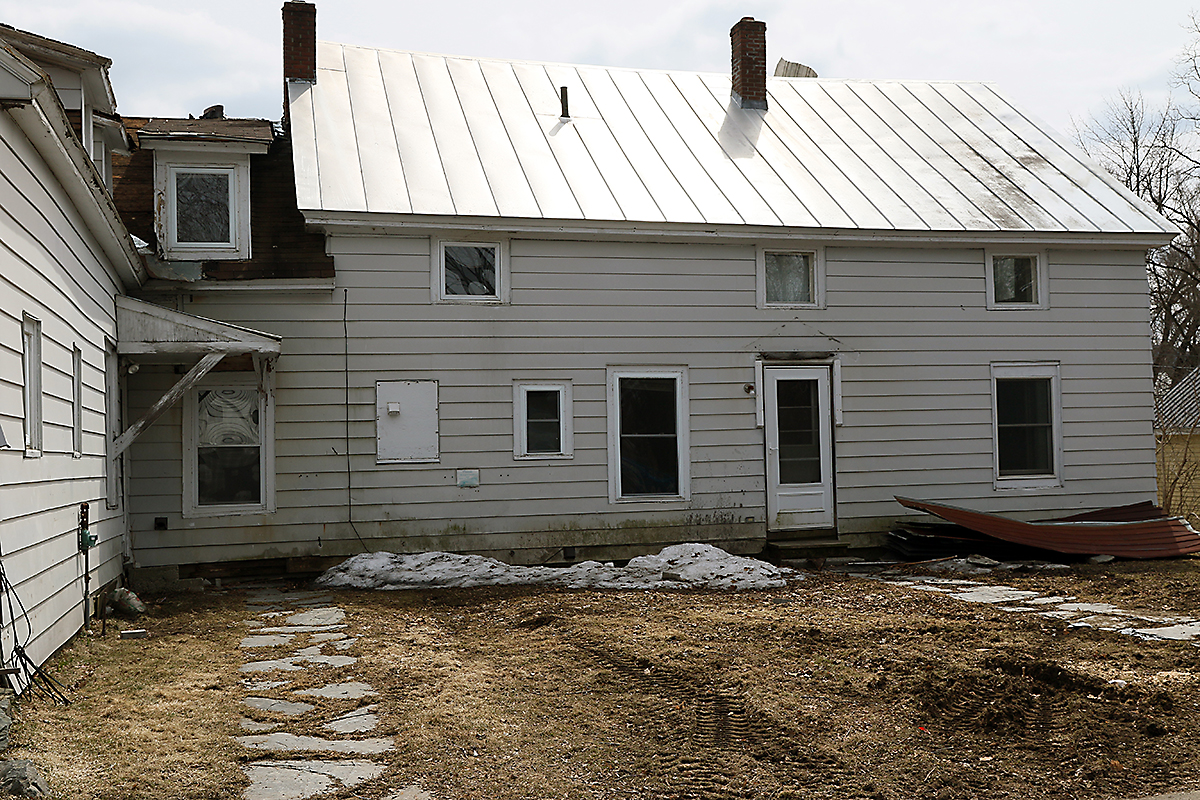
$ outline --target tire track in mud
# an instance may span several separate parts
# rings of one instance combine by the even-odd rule
[[[857,792],[848,783],[853,776],[837,754],[814,747],[796,732],[788,731],[749,707],[743,695],[733,688],[717,686],[704,678],[691,676],[641,656],[634,656],[602,645],[576,641],[574,646],[623,679],[619,690],[661,700],[642,722],[649,729],[647,739],[657,739],[667,746],[655,748],[649,770],[655,799],[721,800],[757,797],[783,799],[802,796],[793,789],[840,788],[838,797],[855,797]]]

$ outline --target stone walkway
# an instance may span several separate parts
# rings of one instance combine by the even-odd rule
[[[247,609],[253,616],[244,623],[249,630],[240,645],[248,660],[241,668],[247,714],[240,722],[245,734],[235,740],[249,750],[279,753],[280,759],[253,761],[242,767],[250,781],[242,800],[307,800],[354,787],[380,778],[389,764],[378,757],[394,749],[391,737],[361,737],[378,727],[380,710],[374,687],[353,679],[311,687],[309,680],[299,681],[312,671],[351,667],[359,658],[349,654],[358,641],[344,610],[334,605],[330,594],[310,591],[285,592],[277,588],[258,587],[247,596]],[[414,785],[384,793],[385,800],[432,800],[432,796]],[[308,734],[317,726],[328,735],[316,736]]]
[[[1072,628],[1095,628],[1150,640],[1188,641],[1200,647],[1200,620],[1192,616],[1160,613],[1146,610],[1124,609],[1108,603],[1082,603],[1069,596],[1041,595],[1037,592],[962,578],[849,572],[853,574],[916,590],[935,593],[963,602],[988,604],[1007,612],[1032,614],[1064,621]]]

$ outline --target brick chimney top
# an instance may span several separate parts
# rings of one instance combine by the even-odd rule
[[[285,81],[299,81],[316,83],[316,5],[300,0],[288,0],[282,6],[283,34],[283,75]]]
[[[751,17],[744,17],[730,30],[732,57],[732,98],[742,109],[767,109],[766,80],[766,24]]]

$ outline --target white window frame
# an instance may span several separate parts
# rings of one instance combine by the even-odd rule
[[[991,363],[991,397],[994,488],[999,489],[1037,489],[1059,487],[1063,486],[1063,446],[1060,365],[1056,362],[1019,362],[1015,363]],[[1001,476],[999,450],[997,386],[998,379],[1031,379],[1050,379],[1050,396],[1054,468],[1053,472],[1043,475]]]
[[[81,349],[76,343],[72,351],[72,454],[74,458],[81,458],[83,450],[83,409],[82,405],[83,385],[83,362]]]
[[[186,518],[265,514],[275,512],[274,425],[274,399],[272,389],[261,385],[258,376],[252,373],[219,373],[207,377],[187,392],[184,399],[183,460],[183,493],[182,516]],[[260,471],[260,502],[251,504],[203,505],[198,504],[197,447],[197,399],[199,391],[218,389],[242,389],[257,388],[259,397]]]
[[[825,247],[798,245],[772,246],[761,245],[756,248],[756,306],[763,309],[770,308],[805,308],[814,309],[825,308],[825,284],[826,266]],[[813,274],[812,279],[813,301],[805,303],[788,303],[768,302],[766,292],[766,255],[768,253],[785,253],[806,254],[811,256]]]
[[[25,458],[38,458],[42,456],[43,440],[42,351],[42,328],[40,319],[23,312],[22,324],[23,412],[23,432],[24,452]]]
[[[168,157],[161,149],[155,152],[156,208],[156,231],[164,258],[176,260],[242,260],[251,258],[250,235],[250,158],[248,154],[224,153],[219,156],[209,153],[172,152]],[[230,178],[230,238],[229,242],[199,243],[177,241],[176,173],[195,173],[228,174]]]
[[[608,477],[610,503],[669,503],[689,500],[691,496],[690,481],[690,411],[688,389],[688,371],[686,367],[611,367],[607,368]],[[676,383],[676,420],[677,460],[679,471],[679,493],[675,495],[641,495],[621,496],[620,491],[620,406],[619,385],[622,378],[673,378]]]
[[[431,295],[434,303],[457,303],[479,305],[508,304],[510,300],[508,273],[509,248],[507,239],[477,240],[456,238],[452,239],[432,238],[431,243]],[[496,252],[496,295],[465,295],[447,294],[445,290],[445,248],[451,246],[480,247],[494,247]]]
[[[555,382],[521,381],[514,383],[514,458],[520,460],[560,460],[573,458],[573,404],[572,387],[570,382]],[[559,396],[560,451],[556,453],[528,453],[527,440],[527,395],[530,390],[537,391],[555,391]]]
[[[1048,265],[1045,250],[1021,248],[987,248],[985,254],[986,306],[988,310],[1003,311],[1023,311],[1049,309]],[[994,259],[1003,257],[1029,257],[1035,259],[1035,279],[1034,283],[1036,298],[1034,303],[997,302],[995,292],[995,282]]]

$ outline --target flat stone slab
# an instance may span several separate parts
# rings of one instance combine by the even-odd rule
[[[295,690],[295,694],[337,699],[357,699],[378,694],[369,684],[358,682],[344,682],[328,685],[323,687],[303,690]]]
[[[384,800],[434,800],[433,795],[417,786],[413,785],[400,790],[387,796]]]
[[[286,621],[289,625],[300,626],[325,626],[341,623],[345,618],[345,613],[342,609],[333,607],[319,608],[294,614],[288,617]]]
[[[263,627],[258,629],[258,633],[314,633],[338,630],[343,630],[349,627],[347,624],[336,624],[334,625],[295,625],[271,627]]]
[[[345,639],[347,635],[341,632],[328,632],[324,633],[316,633],[311,635],[311,640],[315,642],[325,642],[343,639]]]
[[[299,666],[289,658],[249,662],[242,665],[239,670],[245,673],[253,672],[286,671],[299,671],[304,668]]]
[[[248,691],[255,692],[259,692],[268,691],[272,689],[287,685],[291,681],[255,681],[247,679],[242,679],[242,684]]]
[[[240,648],[247,649],[270,647],[288,644],[294,639],[294,634],[270,634],[266,635],[253,635],[245,637],[239,645]]]
[[[342,734],[365,732],[376,728],[380,719],[374,712],[378,705],[372,704],[352,711],[323,724],[322,727]]]
[[[355,760],[347,761],[297,760],[293,761],[263,761],[243,766],[243,770],[252,784],[243,793],[243,800],[305,800],[315,796],[353,787],[364,782],[379,777],[385,766],[369,761]]]
[[[331,667],[337,667],[348,666],[357,662],[358,658],[353,656],[337,655],[304,654],[291,656],[284,658],[250,662],[244,664],[239,668],[241,672],[265,672],[278,670],[283,671],[298,671],[304,669],[303,664],[313,664]]]
[[[333,646],[340,651],[347,650],[354,646],[358,641],[358,637],[354,637],[352,638],[348,638],[334,642]]]
[[[260,733],[274,730],[280,727],[282,723],[268,723],[260,722],[247,718],[240,719],[240,727],[244,730],[254,733]]]
[[[291,716],[303,714],[314,709],[313,705],[302,702],[296,702],[264,697],[247,697],[242,701],[246,705],[259,710]]]
[[[310,736],[299,736],[288,733],[270,733],[270,734],[235,737],[237,742],[246,748],[261,750],[333,752],[343,754],[366,755],[383,753],[393,749],[394,745],[392,738],[382,738],[355,740],[328,740]]]

